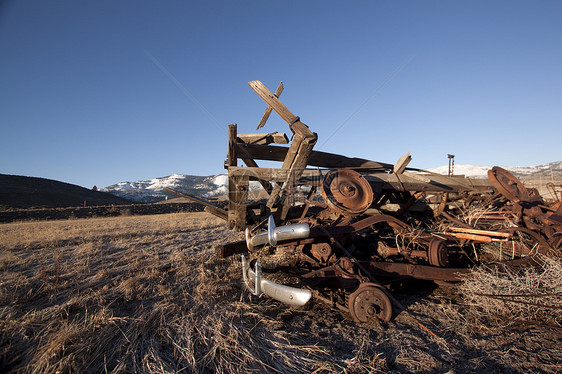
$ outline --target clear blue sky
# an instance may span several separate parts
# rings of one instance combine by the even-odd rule
[[[221,173],[227,147],[227,124],[238,123],[240,133],[252,133],[266,106],[246,83],[257,78],[273,91],[281,80],[286,85],[281,100],[319,136],[316,149],[392,163],[409,150],[413,155],[412,167],[429,168],[447,164],[447,153],[455,154],[457,163],[528,166],[562,160],[562,1],[89,1],[20,1],[0,2],[0,173],[46,177],[89,187],[164,176],[174,173],[206,175]],[[289,132],[288,126],[274,113],[264,130]]]

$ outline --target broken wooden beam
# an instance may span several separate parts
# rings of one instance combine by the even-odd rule
[[[246,227],[247,206],[249,186],[249,178],[246,176],[235,176],[229,175],[228,180],[229,205],[228,206],[228,222],[229,228],[237,230],[242,230]]]
[[[230,124],[228,130],[228,150],[227,159],[225,162],[225,168],[232,166],[237,166],[237,155],[236,150],[237,150],[236,146],[237,140],[237,124]]]
[[[176,191],[169,188],[164,188],[164,191],[167,192],[172,193],[178,196],[185,198],[194,203],[197,203],[203,205],[205,211],[218,217],[224,220],[227,220],[227,211],[226,211],[207,201],[201,198],[187,194]]]
[[[226,258],[235,254],[243,253],[248,251],[246,240],[238,240],[240,241],[231,242],[215,246],[215,254],[217,258]]]
[[[265,145],[273,143],[278,144],[288,144],[289,140],[286,134],[277,132],[272,133],[264,134],[238,134],[238,140],[244,143]]]
[[[300,132],[304,136],[312,136],[313,133],[310,130],[304,123],[300,122],[300,118],[292,113],[274,94],[272,94],[262,82],[256,80],[248,82],[249,86],[274,110],[288,123],[293,133]]]
[[[264,126],[270,115],[272,111],[272,106],[268,105],[263,116],[258,125],[256,129],[257,130],[258,130]],[[279,98],[284,88],[283,83],[284,82],[280,82],[279,86],[277,88],[275,93],[275,97]]]
[[[306,164],[309,166],[328,168],[359,168],[381,170],[393,169],[393,165],[359,158],[353,158],[331,153],[316,151],[312,150]],[[257,160],[277,161],[282,162],[286,158],[289,148],[280,146],[265,145],[236,143],[237,152]]]
[[[412,158],[409,151],[408,153],[402,156],[393,167],[393,173],[398,174],[402,174],[406,168],[409,163],[411,162]]]

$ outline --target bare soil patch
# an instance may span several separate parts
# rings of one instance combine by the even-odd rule
[[[255,299],[242,289],[239,257],[215,259],[213,249],[215,245],[240,238],[239,234],[227,230],[222,221],[204,213],[181,213],[161,215],[0,224],[0,371],[19,373],[90,372],[167,372],[265,372],[280,373],[445,372],[538,372],[553,373],[562,371],[562,332],[555,319],[522,323],[501,315],[485,314],[462,295],[458,288],[438,287],[428,282],[408,282],[395,285],[391,293],[406,310],[397,309],[391,322],[357,326],[345,313],[316,302],[301,308],[292,308],[267,298]]]

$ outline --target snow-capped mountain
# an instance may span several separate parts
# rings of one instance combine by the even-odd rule
[[[487,171],[491,169],[491,166],[484,166],[465,164],[455,164],[453,168],[453,175],[463,175],[467,177],[474,178],[485,178],[487,174]],[[426,170],[434,173],[448,175],[448,165],[444,165],[436,168],[426,169]]]
[[[174,174],[169,176],[147,180],[131,182],[123,182],[102,188],[99,190],[106,192],[138,202],[154,202],[163,200],[167,197],[162,192],[164,188],[169,188],[183,192],[198,195],[204,195],[211,191],[215,190],[221,185],[215,185],[213,177],[207,177],[188,175]]]
[[[562,172],[562,161],[557,161],[546,164],[527,167],[517,166],[501,166],[505,169],[509,171],[519,178],[534,177],[539,177],[541,176],[550,177],[552,173],[559,176]],[[487,173],[493,166],[485,166],[465,164],[455,164],[453,170],[453,175],[463,175],[472,178],[487,178]],[[440,174],[448,175],[448,164],[437,168],[427,169],[428,171]]]
[[[226,174],[222,174],[210,176],[198,176],[178,174],[174,174],[166,177],[134,182],[122,182],[100,189],[101,191],[106,192],[138,202],[155,202],[165,200],[167,196],[162,192],[165,187],[184,193],[210,198],[226,195],[228,191],[228,178]],[[547,164],[528,167],[513,166],[505,168],[520,178],[532,178],[547,177],[562,178],[562,161],[558,161]],[[473,178],[487,178],[487,172],[493,166],[484,166],[464,164],[454,164],[454,175],[462,175]],[[446,175],[448,171],[448,165],[426,170],[433,172]],[[251,192],[261,188],[259,182],[251,181],[249,188]]]
[[[224,174],[209,176],[199,176],[178,174],[174,174],[169,176],[148,180],[132,182],[123,182],[102,188],[99,190],[106,192],[138,202],[154,202],[161,201],[166,199],[166,194],[163,192],[164,188],[169,188],[179,192],[207,198],[216,197],[227,194],[228,190],[228,176]],[[251,181],[250,184],[250,190],[255,190],[259,188],[259,183]]]

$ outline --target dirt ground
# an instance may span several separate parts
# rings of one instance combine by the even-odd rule
[[[494,372],[499,373],[532,372],[554,373],[562,371],[562,330],[558,322],[549,320],[522,323],[505,316],[481,315],[457,288],[439,287],[429,282],[411,282],[394,287],[392,294],[403,309],[394,304],[394,317],[389,323],[355,324],[346,313],[314,301],[302,308],[289,307],[270,299],[252,297],[242,288],[239,256],[216,260],[213,249],[215,245],[240,238],[240,234],[228,231],[222,221],[204,213],[180,213],[157,215],[0,224],[0,373],[111,372],[118,373],[233,372],[312,373],[415,372],[444,373]]]

